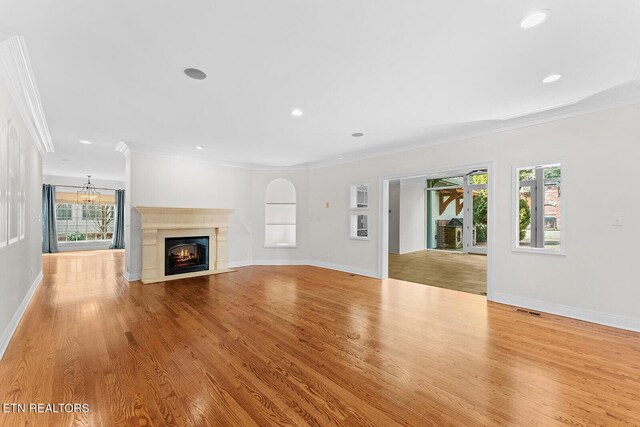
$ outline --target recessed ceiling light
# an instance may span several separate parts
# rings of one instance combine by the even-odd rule
[[[185,68],[183,71],[185,75],[193,79],[199,80],[203,80],[207,78],[207,74],[201,70],[196,68],[190,68]]]
[[[291,115],[295,117],[299,117],[303,115],[303,111],[299,109],[296,108],[291,111]]]
[[[204,150],[204,147],[202,146],[196,146],[196,149],[199,150]]]
[[[549,15],[549,11],[545,10],[540,10],[532,13],[524,17],[520,22],[520,28],[527,29],[535,27],[543,23],[547,19]]]
[[[364,136],[364,133],[360,132],[355,132],[357,133],[352,133],[352,137],[360,137]]]
[[[542,83],[550,83],[555,82],[561,79],[562,77],[562,75],[558,74],[551,74],[542,79]]]
[[[92,141],[84,140],[80,140],[79,142],[83,144],[89,145],[94,143]]]

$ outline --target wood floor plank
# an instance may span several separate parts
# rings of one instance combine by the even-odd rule
[[[364,425],[640,425],[640,334],[543,314],[540,318],[516,312],[513,307],[488,302],[481,296],[391,279],[383,281],[308,266],[259,266],[239,268],[237,272],[149,285],[123,280],[123,251],[100,251],[43,256],[44,278],[0,364],[0,401],[20,403],[88,403],[89,413],[0,413],[0,425],[95,426]]]

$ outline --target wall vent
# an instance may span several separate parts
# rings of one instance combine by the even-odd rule
[[[541,317],[541,313],[536,312],[523,309],[518,308],[514,311],[521,313],[528,314],[534,316]]]

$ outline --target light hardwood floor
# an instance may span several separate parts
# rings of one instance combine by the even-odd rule
[[[389,254],[389,277],[395,279],[477,294],[486,296],[487,271],[486,267],[487,259],[486,255],[467,254],[433,250],[424,250],[403,254]]]
[[[0,365],[0,402],[89,403],[89,414],[0,414],[0,424],[49,426],[84,425],[98,426],[135,425],[377,425],[603,425],[640,424],[640,335],[544,314],[541,318],[514,312],[513,307],[489,303],[481,296],[393,280],[381,281],[313,267],[244,267],[233,273],[148,285],[122,279],[123,255],[122,251],[50,255],[44,257],[44,277]]]

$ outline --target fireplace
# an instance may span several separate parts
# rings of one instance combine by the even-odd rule
[[[184,273],[209,270],[209,236],[202,236],[200,237],[187,237],[165,238],[165,276]]]

